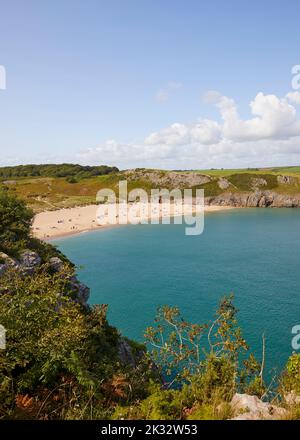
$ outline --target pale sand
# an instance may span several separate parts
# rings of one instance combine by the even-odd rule
[[[97,221],[96,214],[98,206],[96,205],[85,206],[63,209],[52,211],[45,211],[38,214],[34,217],[32,228],[33,235],[38,238],[46,240],[53,238],[76,234],[89,231],[113,226],[108,224],[103,225],[99,225]],[[153,217],[161,219],[162,218],[166,218],[169,214],[167,205],[163,204],[159,204],[159,213],[155,207]],[[144,222],[150,218],[150,204],[148,205],[142,205],[140,217]],[[233,207],[221,206],[205,206],[205,212],[210,212],[231,209]],[[177,211],[171,206],[170,213],[170,217],[178,215]],[[192,212],[195,213],[195,208],[194,206]]]

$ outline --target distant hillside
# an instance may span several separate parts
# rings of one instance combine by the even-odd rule
[[[79,179],[84,178],[103,175],[118,171],[118,168],[104,165],[96,166],[84,166],[76,164],[71,164],[65,163],[61,164],[23,165],[7,167],[0,167],[0,178],[34,177],[71,177]]]
[[[142,168],[120,171],[115,167],[100,166],[96,167],[88,167],[77,165],[63,164],[61,165],[28,165],[24,166],[0,168],[0,183],[13,191],[22,199],[36,212],[86,205],[95,203],[97,192],[103,188],[110,188],[118,194],[119,181],[128,180],[128,191],[137,188],[142,188],[149,193],[154,188],[160,189],[165,188],[170,190],[176,188],[204,189],[206,204],[241,206],[256,207],[254,206],[300,207],[300,167],[263,168],[247,169],[180,171],[168,171]]]

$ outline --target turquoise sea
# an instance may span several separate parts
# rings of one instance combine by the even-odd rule
[[[275,367],[279,370],[292,352],[291,341],[292,337],[291,330],[293,326],[300,323],[300,209],[240,209],[206,214],[204,234],[197,236],[185,236],[184,225],[143,225],[114,227],[52,241],[79,267],[79,278],[91,288],[90,304],[109,303],[109,320],[121,330],[124,335],[142,341],[144,329],[153,323],[157,307],[163,304],[180,306],[184,319],[194,322],[206,322],[211,319],[221,297],[231,292],[235,293],[235,303],[239,310],[239,321],[245,337],[255,353],[260,358],[262,332],[266,337],[266,355],[267,369],[271,375]]]

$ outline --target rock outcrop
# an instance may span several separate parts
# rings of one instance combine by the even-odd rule
[[[69,286],[68,290],[72,297],[79,303],[85,307],[87,307],[87,303],[90,293],[90,289],[83,283],[79,281],[76,275],[73,275],[69,281]],[[50,268],[55,272],[62,272],[64,269],[64,264],[62,260],[58,257],[52,257],[49,261]]]
[[[5,253],[4,252],[0,252],[0,276],[9,268],[18,267],[18,263],[17,260],[9,256]]]
[[[238,394],[238,393],[234,395],[230,405],[233,412],[234,416],[231,420],[273,420],[280,419],[284,418],[287,414],[287,410],[283,408],[273,405],[268,402],[264,402],[257,397],[245,394]]]
[[[290,176],[283,175],[279,175],[278,177],[277,175],[277,180],[279,184],[283,184],[290,185],[294,184],[296,180],[294,177]]]
[[[49,260],[49,264],[51,268],[54,272],[58,272],[62,270],[64,266],[64,264],[62,260],[58,257],[51,257]]]
[[[41,265],[41,259],[37,252],[29,250],[24,250],[26,251],[23,251],[20,257],[19,263],[19,267],[25,272],[28,274],[32,274],[37,267]]]
[[[191,173],[186,173],[175,171],[166,172],[153,170],[129,170],[124,173],[128,181],[145,180],[156,186],[160,188],[190,188],[194,186],[201,185],[209,182],[212,180],[209,176],[197,173],[189,172]]]
[[[132,366],[133,367],[137,366],[136,365],[136,360],[132,352],[131,346],[129,344],[124,338],[120,338],[119,340],[118,347],[118,353],[120,360],[123,364],[127,364]]]
[[[242,207],[286,207],[290,208],[295,207],[300,207],[300,194],[295,194],[289,195],[285,194],[281,194],[273,191],[267,190],[265,191],[257,190],[253,192],[228,192],[218,195],[219,196],[207,197],[205,199],[205,204],[212,205]]]
[[[37,252],[30,250],[24,250],[21,254],[19,260],[15,259],[0,251],[0,277],[10,268],[14,268],[20,271],[20,274],[32,275],[41,265],[42,261]],[[88,301],[90,290],[84,283],[80,282],[75,274],[69,279],[69,284],[66,292],[77,302],[85,307],[88,307]],[[53,257],[49,259],[48,263],[51,269],[55,272],[63,271],[65,266],[64,262],[58,257]]]
[[[251,180],[251,186],[253,190],[255,190],[261,187],[266,186],[267,186],[267,181],[263,178],[257,178],[253,177]]]
[[[300,397],[296,392],[292,391],[284,395],[285,402],[289,405],[293,406],[294,405],[300,405]]]
[[[217,183],[218,183],[219,188],[224,190],[229,188],[230,186],[230,182],[225,178],[219,178]]]
[[[90,291],[89,287],[88,287],[83,283],[79,281],[75,275],[74,275],[70,281],[70,288],[73,293],[75,300],[82,305],[86,307],[87,307],[87,302],[89,297]]]

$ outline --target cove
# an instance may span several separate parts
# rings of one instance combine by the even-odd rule
[[[80,279],[91,288],[90,304],[107,303],[109,307],[109,322],[120,329],[124,335],[142,342],[144,329],[153,323],[157,307],[166,304],[179,307],[185,319],[193,322],[202,323],[211,320],[221,297],[232,292],[235,296],[235,304],[239,310],[238,318],[245,337],[251,348],[260,360],[262,333],[266,338],[266,367],[270,377],[282,368],[292,351],[292,327],[300,323],[300,273],[299,269],[300,255],[300,209],[236,209],[205,214],[204,234],[197,236],[185,236],[184,231],[185,225],[131,225],[104,229],[55,240],[52,242],[77,265]]]

